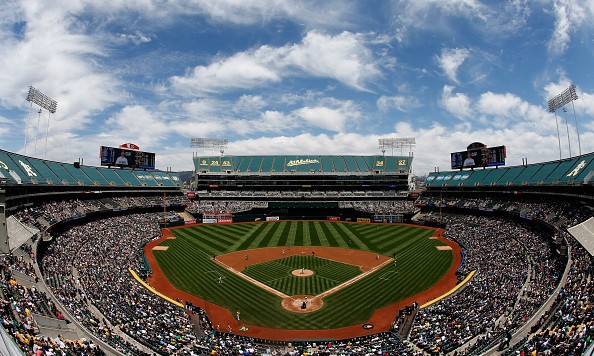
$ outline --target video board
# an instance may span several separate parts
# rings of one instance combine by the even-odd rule
[[[147,152],[105,146],[101,146],[100,152],[101,164],[103,166],[113,166],[133,168],[144,169],[155,169],[155,154]]]
[[[496,147],[485,147],[473,149],[469,149],[465,151],[451,153],[451,168],[454,169],[485,167],[501,166],[505,165],[506,153],[506,146],[498,146]]]

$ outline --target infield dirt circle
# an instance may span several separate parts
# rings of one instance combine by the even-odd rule
[[[282,299],[282,303],[283,308],[292,312],[305,313],[313,312],[318,310],[323,307],[323,302],[321,298],[312,296],[298,295]],[[303,302],[307,303],[306,304],[306,308],[302,308]]]
[[[293,276],[301,277],[305,277],[312,276],[314,273],[314,271],[307,269],[296,269],[291,272]]]

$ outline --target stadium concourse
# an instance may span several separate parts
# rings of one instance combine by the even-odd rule
[[[591,351],[594,322],[592,315],[592,252],[583,242],[584,236],[572,236],[568,229],[593,217],[592,154],[570,159],[516,167],[431,174],[419,199],[412,203],[398,186],[354,187],[355,175],[344,182],[345,174],[330,174],[332,184],[322,187],[296,185],[285,188],[270,184],[270,176],[242,175],[254,187],[202,187],[193,202],[183,192],[179,178],[169,172],[150,172],[74,166],[0,151],[1,203],[6,214],[7,232],[12,253],[1,260],[3,333],[10,335],[0,347],[1,352],[45,355],[68,354],[168,354],[189,355],[212,354],[267,354],[288,355],[315,354],[400,355],[433,354],[578,354]],[[418,308],[405,308],[389,332],[342,340],[278,343],[240,336],[222,326],[220,331],[210,323],[208,313],[195,305],[172,303],[144,288],[128,273],[130,268],[146,278],[150,273],[141,246],[161,237],[160,223],[181,224],[189,211],[197,219],[214,214],[257,214],[288,201],[301,212],[308,209],[296,200],[323,201],[324,210],[368,213],[369,221],[384,221],[388,217],[414,223],[445,226],[444,236],[463,246],[463,261],[457,272],[460,280],[475,272],[469,283],[450,297]],[[408,185],[408,171],[400,172],[399,184]],[[375,161],[353,158],[356,164]],[[322,155],[319,162],[330,162]]]

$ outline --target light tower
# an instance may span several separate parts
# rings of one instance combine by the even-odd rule
[[[548,107],[550,112],[554,113],[557,123],[557,129],[559,144],[559,154],[561,160],[561,147],[559,129],[558,121],[557,117],[556,112],[559,108],[563,108],[566,124],[568,136],[569,153],[569,157],[571,157],[571,146],[570,142],[568,124],[566,116],[566,111],[565,105],[571,102],[573,107],[574,117],[575,122],[578,141],[579,154],[581,157],[581,145],[578,125],[577,118],[575,112],[575,107],[573,101],[578,99],[576,92],[576,88],[575,84],[571,84],[568,88],[558,95],[548,101]]]
[[[212,149],[210,150],[218,149],[222,157],[224,155],[224,151],[227,147],[228,139],[222,138],[191,138],[191,148],[201,148],[203,151],[207,149]]]
[[[415,137],[409,138],[381,138],[377,141],[379,141],[379,148],[385,153],[386,148],[391,148],[391,155],[394,156],[394,148],[401,148],[401,155],[403,155],[402,149],[408,146],[409,150],[409,156],[411,156],[411,149],[415,146],[416,142]]]
[[[48,116],[46,130],[45,142],[44,157],[46,156],[47,152],[47,142],[49,129],[49,125],[51,114],[55,114],[57,107],[57,101],[53,100],[36,89],[32,86],[29,86],[28,94],[26,100],[30,102],[30,110],[32,109],[32,105],[35,104],[39,106],[37,128],[35,142],[35,150],[34,154],[36,154],[38,135],[40,127],[39,126],[42,109],[48,110]],[[29,118],[27,118],[25,141],[24,145],[25,155],[27,148],[27,142],[29,127]]]

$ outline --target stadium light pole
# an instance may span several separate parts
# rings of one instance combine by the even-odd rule
[[[47,145],[49,129],[50,121],[50,113],[48,110],[48,117],[46,129],[46,133],[44,149],[44,158],[46,158],[47,154]]]
[[[26,100],[33,104],[33,103],[39,106],[38,114],[38,118],[35,143],[35,155],[36,151],[39,129],[39,125],[42,109],[48,110],[48,119],[46,131],[45,146],[45,151],[44,156],[47,152],[47,140],[49,129],[49,123],[51,116],[51,114],[55,114],[57,107],[57,102],[39,91],[32,86],[29,86],[28,94]],[[25,153],[26,151],[27,140],[28,132],[28,121],[27,125],[25,141]]]
[[[35,140],[34,151],[34,155],[36,155],[36,151],[38,139],[39,127],[40,121],[40,117],[43,109],[39,108],[38,113],[38,117],[36,133]]]
[[[556,123],[558,138],[559,152],[559,156],[560,160],[562,159],[561,148],[560,138],[560,134],[559,127],[558,118],[556,114],[556,111],[554,111],[554,112]]]
[[[564,114],[564,118],[566,122],[566,126],[568,141],[569,155],[570,159],[572,157],[571,150],[570,137],[569,132],[568,123],[566,115],[567,109],[563,106],[562,110]]]
[[[581,144],[579,130],[577,119],[575,111],[574,100],[570,100],[572,105],[574,118],[576,126],[576,129],[578,141],[579,154],[581,157],[582,153],[581,148]],[[577,95],[575,95],[576,100],[577,99]]]
[[[569,132],[567,120],[566,115],[566,110],[565,105],[571,102],[578,99],[576,92],[576,88],[575,84],[571,84],[568,88],[547,102],[549,111],[555,113],[556,121],[557,119],[556,110],[563,108],[568,136],[569,153],[569,157],[571,157],[571,150]],[[574,115],[576,123],[576,128],[578,135],[578,144],[580,147],[580,156],[581,154],[581,145],[579,135],[579,131],[577,121],[577,117],[575,117],[575,107],[574,109]],[[558,120],[557,125],[559,144],[559,150],[560,148],[560,138],[558,124]],[[561,153],[560,158],[561,160]]]

